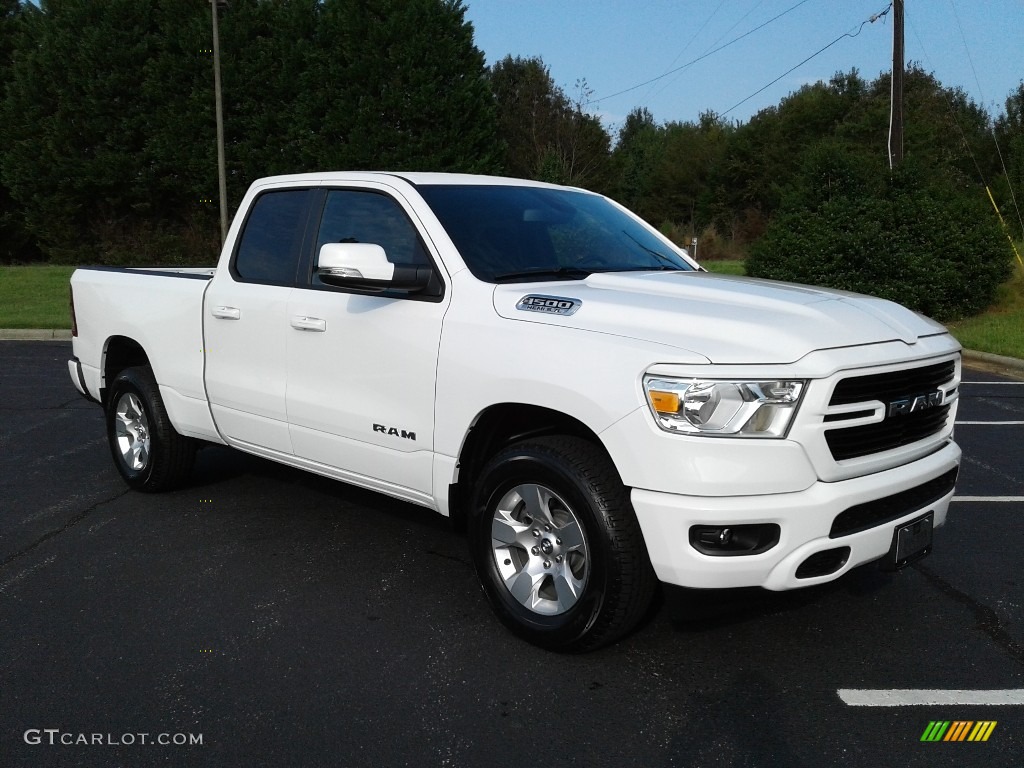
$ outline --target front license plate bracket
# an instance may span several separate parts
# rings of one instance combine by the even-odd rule
[[[910,522],[897,526],[894,532],[893,539],[889,554],[884,561],[887,570],[899,570],[931,553],[932,547],[934,523],[934,512],[930,512]]]

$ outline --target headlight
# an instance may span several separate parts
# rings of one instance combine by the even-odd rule
[[[692,379],[675,379],[647,376],[644,381],[648,402],[661,428],[667,431],[702,435],[780,438],[785,436],[801,399],[806,382],[802,380],[774,381],[735,381]]]

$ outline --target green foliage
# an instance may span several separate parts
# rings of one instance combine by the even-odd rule
[[[209,62],[200,69],[200,46],[209,45],[194,3],[184,0],[102,0],[51,0],[26,16],[24,45],[19,48],[2,111],[10,148],[3,160],[2,179],[12,196],[24,206],[26,225],[50,260],[66,263],[95,262],[125,263],[139,242],[154,242],[148,235],[167,234],[156,242],[169,249],[149,256],[162,263],[187,260],[185,239],[177,234],[214,228],[215,220],[198,202],[215,188],[215,165],[211,162],[212,124],[194,94],[204,91]],[[211,260],[207,250],[200,260]]]
[[[583,111],[582,97],[588,93],[585,82],[580,84],[581,99],[575,104],[552,79],[548,69],[540,58],[507,57],[490,68],[489,82],[497,108],[498,133],[505,147],[504,171],[507,175],[596,189],[604,188],[608,183],[610,140],[599,119]]]
[[[23,219],[24,227],[50,260],[71,263],[210,263],[217,245],[216,162],[210,4],[189,0],[43,0],[39,9],[2,0],[0,19],[0,64],[9,78],[0,113],[0,229],[11,223],[5,200]],[[232,0],[220,19],[229,200],[232,210],[253,180],[265,175],[313,170],[359,168],[486,172],[499,169],[494,108],[482,54],[474,45],[461,0]],[[4,54],[17,11],[16,55]]]
[[[867,85],[854,70],[849,73],[835,75],[829,83],[820,82],[804,86],[782,100],[778,106],[762,110],[744,125],[737,127],[722,156],[711,172],[711,183],[719,194],[713,218],[723,231],[734,231],[743,241],[750,242],[763,232],[764,221],[778,209],[784,196],[791,188],[800,165],[793,161],[814,144],[837,133],[846,119],[862,108]],[[862,144],[869,149],[875,138]]]
[[[1005,112],[995,121],[994,134],[1002,149],[1003,160],[1006,166],[1006,173],[998,178],[993,191],[1007,225],[1016,237],[1024,237],[1024,220],[1022,220],[1021,208],[1024,204],[1024,82],[1023,80],[1005,101]]]
[[[645,108],[637,108],[630,112],[619,132],[617,145],[612,156],[616,171],[616,184],[613,191],[618,200],[634,211],[640,212],[654,192],[653,177],[655,169],[661,161],[663,149],[663,131],[655,122],[653,115]],[[641,214],[650,219],[650,214],[645,211]]]
[[[612,188],[612,194],[649,221],[670,223],[698,233],[713,223],[713,211],[720,196],[713,177],[713,170],[721,162],[736,128],[711,112],[703,113],[697,122],[670,123],[659,126],[647,110],[637,109],[628,116],[612,158],[618,173],[617,185]]]
[[[857,171],[854,160],[835,146],[818,146],[808,153],[796,189],[752,250],[746,266],[750,275],[837,288],[891,299],[938,319],[950,319],[981,311],[992,302],[998,287],[1009,275],[1012,254],[979,189],[962,187],[942,177],[933,178],[911,163],[873,183]]]
[[[6,187],[0,182],[0,263],[38,258],[38,251],[24,223],[24,208],[16,202]],[[4,84],[10,81],[13,68],[13,61],[16,50],[22,43],[23,8],[18,0],[0,0],[0,96],[2,96]],[[11,146],[11,138],[5,130],[5,123],[0,120],[0,168]]]
[[[374,4],[361,0],[347,0],[340,4],[345,24],[335,42],[349,61],[345,82],[361,84],[348,98],[353,111],[348,139],[349,151],[348,166],[364,168],[478,172],[497,170],[498,155],[495,150],[495,117],[485,74],[483,54],[473,45],[472,28],[464,21],[464,9],[458,0],[378,0]]]
[[[980,309],[1005,271],[1005,242],[987,202],[987,183],[1012,235],[1023,234],[1019,205],[1024,203],[1024,81],[994,121],[960,89],[943,87],[930,73],[912,65],[905,74],[905,168],[892,177],[888,169],[889,77],[865,81],[855,69],[801,88],[742,124],[708,112],[695,121],[662,124],[643,106],[630,111],[615,141],[585,106],[590,93],[584,80],[568,95],[539,58],[507,57],[486,69],[461,0],[232,0],[220,14],[229,205],[232,210],[254,178],[272,174],[333,169],[394,169],[500,173],[586,187],[609,193],[683,244],[698,236],[700,258],[742,258],[753,244],[752,270],[889,296],[944,318]],[[210,4],[196,0],[0,0],[0,263],[45,258],[69,263],[170,264],[210,263],[219,242]]]

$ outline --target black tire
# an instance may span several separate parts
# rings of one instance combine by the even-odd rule
[[[108,440],[115,465],[127,484],[134,489],[147,492],[155,492],[171,490],[180,486],[187,480],[193,464],[196,450],[196,442],[177,433],[169,419],[152,370],[147,366],[127,368],[119,373],[110,386],[106,412],[106,424]]]
[[[514,444],[496,454],[479,474],[469,511],[468,530],[470,552],[488,600],[501,621],[517,635],[540,647],[566,652],[589,651],[618,639],[636,626],[650,607],[657,583],[629,496],[612,462],[602,448],[578,437],[559,436],[539,438]],[[543,513],[532,518],[538,508]]]

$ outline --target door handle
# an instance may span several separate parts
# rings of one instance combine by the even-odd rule
[[[323,319],[305,316],[292,316],[290,323],[293,328],[305,331],[326,332],[326,321]]]
[[[240,319],[241,312],[238,308],[226,306],[216,306],[211,309],[211,313],[215,318],[235,320]]]

